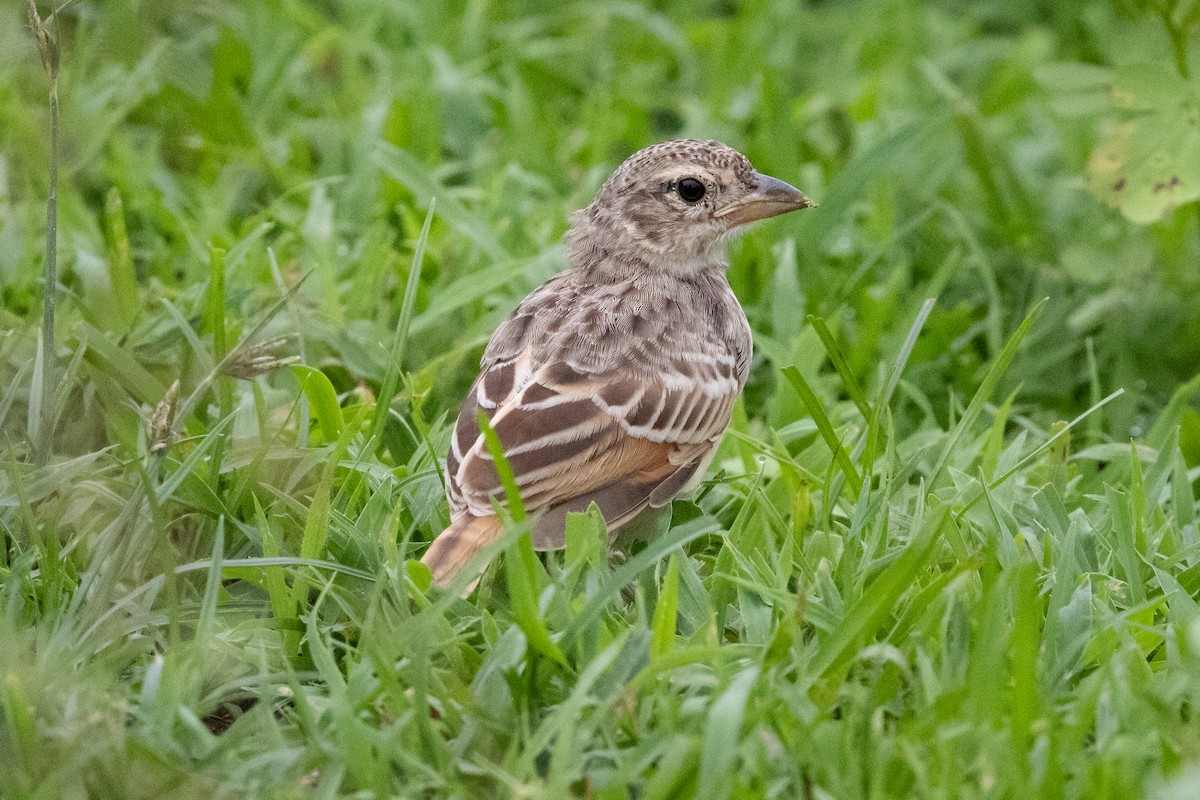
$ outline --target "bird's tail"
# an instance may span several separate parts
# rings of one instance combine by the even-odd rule
[[[497,516],[476,517],[469,514],[463,514],[435,538],[421,560],[431,570],[435,584],[443,587],[449,584],[477,553],[496,540],[503,534],[503,525]]]

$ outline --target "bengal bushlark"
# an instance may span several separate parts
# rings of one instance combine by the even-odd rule
[[[789,183],[756,172],[744,155],[717,141],[676,140],[648,147],[628,158],[605,183],[589,206],[573,215],[568,235],[570,267],[530,293],[493,334],[455,427],[445,470],[452,521],[423,556],[437,583],[445,585],[504,530],[493,504],[505,498],[498,472],[476,421],[479,409],[490,419],[525,505],[533,517],[532,539],[538,550],[563,547],[565,515],[597,504],[611,533],[648,508],[661,507],[698,484],[713,457],[749,371],[752,341],[746,317],[726,279],[725,240],[747,223],[810,206],[810,201]]]

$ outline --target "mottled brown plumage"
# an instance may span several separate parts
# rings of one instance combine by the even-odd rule
[[[598,503],[611,532],[648,507],[661,507],[697,483],[710,462],[748,375],[752,341],[746,318],[725,277],[724,241],[742,224],[811,205],[801,193],[781,181],[756,173],[745,156],[717,141],[678,140],[635,152],[607,181],[589,206],[573,215],[569,239],[570,268],[533,291],[496,330],[484,354],[481,372],[467,397],[454,430],[446,471],[452,523],[432,544],[423,559],[439,584],[446,584],[503,531],[491,505],[504,494],[476,421],[477,410],[484,410],[498,436],[528,511],[534,514],[533,541],[540,550],[562,547],[565,514]]]

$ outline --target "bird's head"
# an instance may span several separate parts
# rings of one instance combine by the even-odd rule
[[[570,237],[572,263],[581,268],[620,271],[636,267],[683,273],[724,264],[723,241],[747,223],[814,205],[807,197],[787,183],[755,171],[745,155],[717,141],[675,140],[647,147],[628,158],[603,185],[590,205],[573,215]]]

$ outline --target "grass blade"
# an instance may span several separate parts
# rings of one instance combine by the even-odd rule
[[[736,675],[728,687],[711,706],[705,723],[696,796],[697,800],[716,800],[730,797],[733,786],[734,766],[738,753],[737,747],[731,745],[741,740],[741,729],[751,691],[758,679],[759,671],[758,666],[752,666]]]
[[[413,314],[427,243],[436,205],[436,198],[431,198],[423,225],[416,242],[397,323],[389,351],[389,365],[381,386],[371,427],[370,437],[372,441],[379,441],[392,402],[396,394],[403,365]]]
[[[692,541],[719,531],[717,525],[710,520],[700,518],[672,528],[667,534],[653,540],[643,549],[617,569],[599,590],[592,595],[570,624],[564,635],[565,641],[572,641],[600,617],[618,595],[623,587],[627,586],[635,577],[677,548],[681,548]]]
[[[873,414],[870,405],[851,369],[850,366],[823,318],[813,315],[809,315],[808,320],[820,338],[833,365],[841,378],[844,388],[863,416],[864,420],[872,420]]]
[[[832,635],[821,643],[809,667],[811,676],[818,679],[829,676],[851,657],[854,649],[865,637],[874,633],[882,621],[894,611],[900,598],[913,587],[913,580],[932,555],[938,540],[937,534],[947,516],[947,507],[939,506],[938,512],[929,520],[919,513],[912,522],[913,537],[897,558],[882,571],[863,591],[860,598],[848,609]]]
[[[668,652],[674,640],[676,632],[679,583],[679,553],[671,556],[655,610],[652,626],[652,637],[650,646],[651,658],[657,658]]]
[[[486,414],[481,409],[476,415],[487,449],[493,460],[505,494],[509,514],[518,528],[516,540],[505,552],[504,564],[507,583],[512,599],[513,620],[520,627],[531,647],[545,657],[563,666],[567,663],[564,654],[552,640],[537,604],[538,588],[543,582],[538,579],[544,574],[533,548],[529,527],[525,525],[526,513],[516,482],[499,440]]]
[[[208,574],[199,614],[196,637],[202,643],[209,638],[215,630],[218,604],[220,592],[225,543],[225,516],[218,518],[211,558],[212,568]]]
[[[304,395],[308,400],[321,431],[323,443],[337,442],[345,427],[343,415],[334,387],[328,377],[320,370],[301,364],[293,364],[289,368],[299,383]]]
[[[1076,417],[1066,425],[1060,428],[1043,442],[1002,475],[987,484],[987,489],[991,490],[996,488],[1024,469],[1058,441],[1069,434],[1072,428],[1084,421],[1093,413],[1124,394],[1123,388],[1114,392]],[[980,491],[969,500],[956,515],[959,519],[983,497],[984,492]]]
[[[933,486],[941,475],[950,458],[956,450],[960,441],[982,410],[984,405],[991,397],[1016,355],[1023,340],[1047,301],[1043,299],[1032,308],[1016,331],[1008,340],[999,356],[989,369],[976,393],[951,432],[928,478],[929,485]]]
[[[114,185],[105,197],[104,214],[110,239],[109,280],[121,332],[128,332],[137,320],[140,298],[127,230],[124,210],[120,190]]]
[[[819,400],[807,382],[795,366],[784,368],[783,373],[799,395],[817,426],[819,432],[833,454],[834,460],[843,473],[857,497],[862,492],[862,480],[836,434]]]
[[[411,191],[425,202],[430,203],[437,197],[443,218],[460,233],[475,243],[481,253],[485,254],[488,261],[506,260],[511,257],[507,250],[484,223],[454,198],[446,188],[430,174],[429,169],[411,154],[390,144],[382,144],[376,155],[376,161],[383,172]]]
[[[875,405],[876,412],[889,404],[913,350],[918,338],[934,307],[936,302],[934,298],[928,298],[923,303],[913,323],[910,327],[903,343],[890,369]]]

